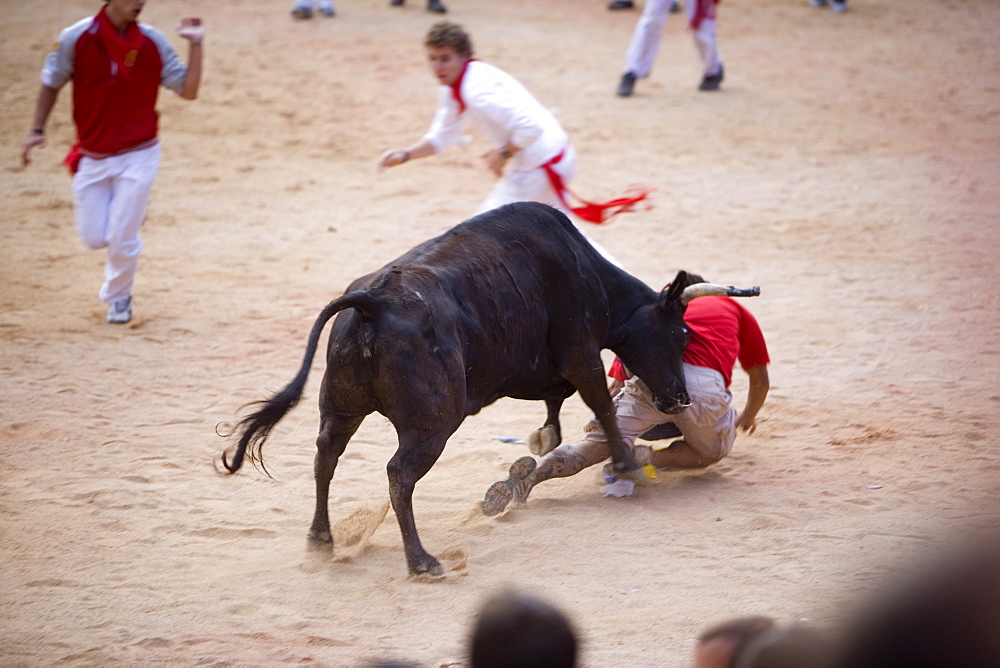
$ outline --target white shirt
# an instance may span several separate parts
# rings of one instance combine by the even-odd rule
[[[470,61],[461,84],[461,97],[467,108],[461,113],[450,86],[441,86],[438,93],[438,108],[425,138],[439,154],[457,142],[467,117],[471,119],[497,149],[509,143],[520,149],[511,160],[511,169],[524,171],[539,168],[567,148],[568,136],[554,116],[515,78],[496,67],[481,61]]]

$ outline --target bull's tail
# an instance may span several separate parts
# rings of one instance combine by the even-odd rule
[[[222,464],[231,474],[239,470],[249,448],[250,460],[263,466],[262,448],[272,429],[299,401],[303,392],[323,328],[330,319],[340,311],[350,308],[357,308],[363,319],[368,320],[374,313],[378,303],[369,291],[356,291],[347,294],[329,303],[317,317],[310,333],[304,358],[296,377],[282,390],[270,398],[253,404],[259,409],[239,420],[232,433],[239,433],[239,442],[231,461],[227,461],[225,451],[222,455]]]

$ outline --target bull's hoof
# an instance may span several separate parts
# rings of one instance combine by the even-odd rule
[[[631,474],[640,468],[633,458],[627,461],[613,461],[610,466],[611,471],[623,477],[631,477]]]
[[[438,561],[433,557],[427,555],[425,560],[423,560],[414,565],[410,565],[409,570],[411,576],[428,576],[439,577],[444,576],[444,569]]]
[[[529,435],[529,451],[533,454],[540,457],[547,454],[559,446],[559,437],[555,428],[551,425],[547,425],[536,430]]]
[[[333,541],[332,536],[329,531],[324,531],[320,532],[310,531],[308,535],[307,545],[309,550],[314,551],[319,551],[332,552],[333,548]]]

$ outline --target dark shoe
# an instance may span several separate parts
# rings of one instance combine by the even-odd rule
[[[610,10],[625,10],[634,8],[634,2],[631,0],[613,0],[609,3],[608,8]]]
[[[641,434],[639,438],[649,441],[674,439],[682,437],[681,432],[673,422],[667,422],[654,427]]]
[[[670,13],[675,14],[681,12],[681,7],[680,3],[676,0],[673,1],[670,7]]]
[[[719,90],[721,83],[724,78],[724,71],[721,67],[718,74],[704,77],[698,88],[702,91],[714,91]]]
[[[631,96],[633,93],[636,77],[634,73],[630,72],[626,72],[622,77],[617,91],[617,95],[623,97]]]
[[[390,6],[403,6],[405,0],[390,0]]]
[[[445,6],[438,0],[428,0],[427,11],[435,13],[440,13],[442,14],[447,12]]]
[[[301,7],[295,9],[291,12],[293,16],[298,19],[311,19],[313,15],[312,9],[307,7]]]
[[[537,466],[537,462],[531,457],[521,457],[511,465],[507,479],[494,483],[486,492],[483,505],[483,513],[487,516],[494,516],[504,511],[513,499],[522,504],[526,499],[530,488],[524,490],[524,480],[533,473]]]

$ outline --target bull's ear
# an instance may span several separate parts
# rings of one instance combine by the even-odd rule
[[[660,295],[659,305],[663,308],[667,308],[673,305],[682,304],[681,299],[684,290],[690,284],[690,280],[686,271],[682,270],[677,273],[675,278],[669,285]]]

